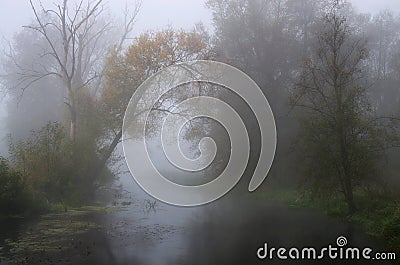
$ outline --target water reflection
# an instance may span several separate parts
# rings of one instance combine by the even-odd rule
[[[345,261],[341,260],[332,261],[328,260],[315,262],[303,261],[258,260],[256,250],[266,242],[272,247],[314,247],[319,249],[330,244],[335,245],[337,236],[346,236],[349,246],[370,247],[375,251],[385,251],[380,243],[367,236],[359,229],[348,223],[324,216],[317,212],[295,209],[289,209],[283,205],[254,199],[253,194],[245,193],[241,195],[241,190],[246,191],[247,186],[245,181],[226,196],[213,203],[198,207],[187,208],[168,205],[154,200],[138,187],[128,174],[121,178],[123,189],[131,192],[124,192],[114,198],[114,203],[120,210],[105,214],[84,215],[86,219],[73,215],[63,215],[63,220],[56,214],[44,216],[46,222],[27,224],[16,225],[2,223],[3,238],[21,238],[28,234],[35,234],[40,229],[55,229],[54,222],[72,222],[65,227],[75,228],[77,224],[94,220],[98,223],[103,224],[101,228],[91,229],[82,234],[63,238],[60,242],[65,242],[57,252],[49,252],[50,246],[32,255],[21,250],[26,256],[20,258],[24,261],[17,264],[146,264],[150,265],[171,264],[175,265],[220,264],[369,264],[390,264],[390,262]],[[33,238],[50,245],[49,238],[38,238]],[[0,264],[12,264],[3,261]]]
[[[122,211],[110,215],[108,221],[111,225],[109,241],[116,264],[255,264],[367,264],[391,264],[387,262],[345,261],[341,260],[335,261],[328,260],[311,262],[268,260],[260,261],[256,255],[256,250],[266,242],[271,246],[278,247],[303,247],[312,246],[318,249],[330,244],[335,245],[337,237],[342,235],[347,238],[350,246],[370,247],[377,251],[383,251],[380,245],[350,224],[345,222],[326,217],[319,213],[305,210],[289,209],[283,205],[252,200],[247,196],[241,196],[239,192],[234,192],[214,203],[199,207],[187,208],[172,206],[157,202],[150,211],[144,211],[139,209],[148,208],[152,199],[133,183],[128,177],[122,181],[133,190],[133,198],[134,202]]]
[[[318,213],[309,211],[289,209],[282,205],[270,203],[252,202],[231,199],[213,206],[206,209],[202,219],[196,219],[189,222],[187,227],[188,235],[185,239],[188,246],[185,264],[299,264],[388,264],[384,262],[383,263],[360,261],[359,262],[338,260],[334,261],[330,260],[314,261],[287,261],[277,260],[276,255],[273,260],[259,260],[256,255],[256,250],[267,242],[270,247],[284,247],[288,249],[292,247],[314,247],[318,250],[330,244],[336,247],[336,238],[342,235],[347,238],[350,246],[369,247],[382,251],[377,244],[352,225],[325,217]]]

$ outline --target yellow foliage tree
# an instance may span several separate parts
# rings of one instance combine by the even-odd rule
[[[106,124],[112,139],[105,140],[107,147],[103,149],[103,155],[102,166],[104,166],[120,140],[122,135],[122,121],[125,110],[131,97],[139,85],[149,77],[164,68],[176,63],[200,59],[209,59],[213,57],[213,53],[210,42],[209,36],[202,25],[197,25],[193,31],[177,30],[169,28],[159,31],[148,31],[135,38],[132,44],[126,50],[121,52],[117,49],[111,52],[107,59],[104,73],[105,81],[105,85],[101,95],[100,101]]]

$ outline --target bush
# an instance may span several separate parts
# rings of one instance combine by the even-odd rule
[[[70,151],[69,144],[64,140],[66,139],[63,127],[57,123],[49,123],[37,132],[32,132],[30,137],[24,141],[20,141],[14,144],[11,138],[9,151],[12,162],[15,169],[21,172],[21,176],[25,185],[36,197],[43,198],[50,202],[63,201],[65,198],[65,193],[69,186],[68,181],[69,174],[68,170],[70,167],[67,163]]]
[[[10,136],[10,145],[9,150],[12,163],[15,169],[20,173],[20,177],[26,188],[37,198],[39,198],[51,204],[57,204],[78,206],[92,199],[97,186],[101,184],[100,178],[104,176],[96,176],[95,170],[99,163],[99,158],[96,152],[95,140],[87,129],[85,134],[79,135],[74,143],[71,142],[64,127],[60,123],[54,122],[48,124],[38,131],[32,131],[31,135],[25,140],[14,143]]]
[[[388,216],[383,225],[383,233],[382,231],[383,237],[388,241],[389,245],[393,247],[395,251],[400,251],[400,208],[398,208],[393,214]]]
[[[24,184],[20,173],[9,168],[8,161],[4,158],[0,156],[0,211],[1,215],[17,214],[35,211],[39,210],[43,207],[40,205],[35,203],[29,191]]]

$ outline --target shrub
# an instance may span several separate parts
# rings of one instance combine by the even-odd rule
[[[37,210],[42,207],[38,205],[34,205],[31,195],[24,185],[21,174],[18,172],[10,169],[8,161],[4,158],[0,157],[0,215],[6,215],[23,213],[28,211]]]

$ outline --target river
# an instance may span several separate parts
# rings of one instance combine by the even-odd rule
[[[203,206],[187,208],[168,205],[157,201],[153,207],[154,200],[140,189],[130,176],[126,175],[121,180],[126,190],[133,191],[119,198],[120,203],[127,201],[133,201],[121,211],[108,215],[105,221],[108,228],[108,237],[111,250],[109,258],[113,264],[146,264],[150,265],[171,264],[265,264],[310,264],[310,260],[302,262],[298,260],[292,262],[279,260],[275,257],[271,260],[260,260],[256,254],[257,250],[266,243],[272,247],[314,247],[318,250],[330,244],[336,247],[336,239],[340,236],[346,237],[349,246],[370,247],[375,251],[383,251],[381,243],[366,235],[359,229],[352,224],[324,216],[317,212],[299,209],[290,209],[286,206],[278,203],[251,199],[251,195],[241,195],[237,191],[227,195],[215,202]],[[392,264],[388,262],[362,261],[328,260],[311,261],[312,264]]]
[[[105,213],[95,213],[81,216],[79,211],[69,211],[67,216],[63,214],[54,214],[42,216],[39,221],[32,220],[19,224],[15,222],[2,223],[0,242],[13,246],[12,252],[18,251],[18,261],[1,259],[0,264],[139,264],[154,265],[249,264],[392,264],[388,262],[383,262],[360,260],[330,260],[326,259],[314,261],[306,260],[279,260],[276,255],[272,260],[268,259],[260,260],[257,256],[257,250],[267,242],[269,248],[314,247],[318,250],[330,244],[336,248],[336,239],[340,236],[346,237],[349,246],[362,248],[369,247],[376,251],[384,251],[383,244],[368,236],[360,229],[353,224],[325,216],[319,212],[301,209],[292,209],[280,203],[254,199],[254,194],[248,193],[243,185],[239,185],[231,193],[212,203],[198,207],[177,207],[156,201],[144,192],[134,181],[130,174],[123,174],[119,181],[124,191],[121,195],[114,198],[109,208],[120,209]],[[23,250],[27,247],[32,247],[33,241],[37,246],[35,252]],[[63,237],[61,243],[55,243],[58,237]],[[99,226],[91,224],[93,219]]]

